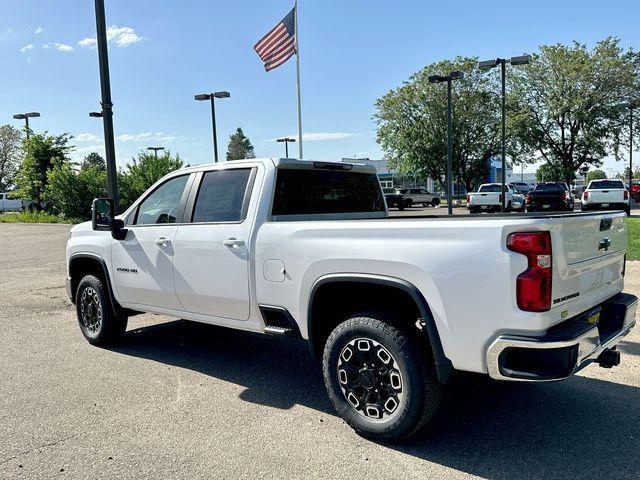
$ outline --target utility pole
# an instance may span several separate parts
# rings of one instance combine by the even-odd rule
[[[109,195],[112,198],[115,216],[119,214],[119,196],[118,191],[114,139],[112,102],[111,97],[107,42],[104,0],[95,0],[96,27],[97,33],[97,44],[100,74],[101,92],[101,104],[102,108],[101,113],[104,129],[107,176],[107,187]]]

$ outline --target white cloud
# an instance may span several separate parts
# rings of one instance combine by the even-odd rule
[[[44,28],[42,27],[38,27],[34,30],[34,34],[40,34],[44,32]]]
[[[50,42],[46,44],[41,45],[43,49],[49,49],[54,48],[59,51],[66,52],[70,52],[74,50],[75,49],[71,46],[67,44],[54,42]]]
[[[126,134],[122,134],[115,137],[116,140],[120,142],[147,142],[151,141],[160,142],[171,142],[175,141],[177,137],[173,135],[162,132],[140,132],[142,133]]]
[[[78,142],[98,142],[102,140],[96,135],[91,133],[90,133],[80,133],[75,135],[74,139]]]
[[[30,64],[32,63],[32,59],[29,57],[27,57],[26,60],[26,62]]]
[[[114,25],[107,28],[107,42],[114,43],[119,47],[126,47],[134,43],[141,41],[144,37],[139,36],[132,27],[119,27]],[[86,48],[92,48],[96,46],[97,42],[94,37],[87,37],[78,42],[79,45]]]
[[[91,47],[95,46],[97,42],[95,38],[88,37],[81,40],[77,43],[82,47]]]
[[[20,52],[24,52],[23,53],[34,49],[34,48],[33,44],[28,44],[20,48]]]
[[[358,135],[358,134],[338,132],[317,132],[313,133],[307,132],[302,135],[304,141],[323,141],[340,140],[352,137]],[[287,135],[291,138],[295,138],[298,142],[298,134],[294,135]],[[274,138],[269,141],[274,142],[278,139]]]
[[[71,46],[67,44],[60,43],[56,43],[54,44],[57,50],[65,52],[69,52],[74,50],[75,49]]]

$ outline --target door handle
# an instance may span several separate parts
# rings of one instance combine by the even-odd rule
[[[233,237],[223,240],[223,245],[230,247],[238,247],[243,246],[245,242],[243,240],[239,240]]]
[[[171,240],[168,239],[164,237],[160,237],[155,240],[155,244],[159,246],[171,245]]]

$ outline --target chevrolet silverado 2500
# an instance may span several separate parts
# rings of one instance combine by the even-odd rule
[[[313,354],[322,359],[326,389],[338,413],[361,435],[381,440],[395,440],[412,435],[430,421],[437,410],[444,384],[454,370],[484,373],[493,379],[511,381],[545,381],[565,379],[594,361],[608,368],[620,362],[615,346],[634,326],[637,297],[623,293],[627,229],[622,212],[477,216],[389,217],[380,184],[373,167],[351,164],[266,158],[192,167],[173,172],[156,183],[120,216],[114,217],[110,199],[95,199],[92,221],[73,227],[67,246],[67,290],[76,307],[80,331],[91,344],[101,345],[116,341],[125,332],[128,317],[138,312],[150,312],[271,335],[291,335],[307,341]]]

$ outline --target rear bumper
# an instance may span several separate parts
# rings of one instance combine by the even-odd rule
[[[582,203],[582,211],[593,210],[625,210],[630,205],[627,203],[611,203],[607,204],[597,203]]]
[[[613,347],[630,332],[634,325],[638,301],[636,296],[624,293],[620,293],[593,309],[553,327],[543,337],[528,337],[516,335],[502,335],[495,339],[488,348],[486,356],[488,372],[491,378],[499,380],[522,381],[552,381],[567,378],[594,361],[605,351]],[[597,324],[589,323],[589,313],[600,307],[600,318]]]

